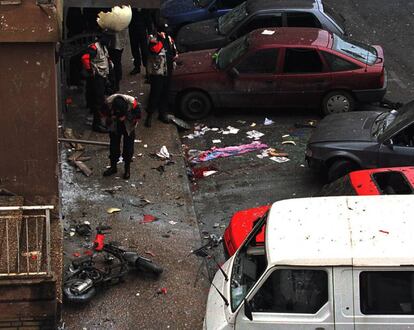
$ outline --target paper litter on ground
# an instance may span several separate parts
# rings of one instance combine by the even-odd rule
[[[215,139],[211,141],[215,144],[221,143],[221,140],[219,139]]]
[[[159,152],[155,154],[160,158],[163,159],[169,159],[170,157],[170,155],[167,148],[165,147],[167,146],[162,146]]]
[[[218,172],[213,170],[212,170],[210,171],[205,171],[203,172],[203,176],[206,177],[210,176]]]
[[[289,161],[290,159],[286,157],[270,157],[269,159],[278,163],[284,163]]]
[[[268,118],[265,118],[264,123],[265,126],[271,125],[275,122],[274,121]]]
[[[255,130],[250,131],[246,132],[248,138],[257,140],[261,137],[265,135],[264,134]]]

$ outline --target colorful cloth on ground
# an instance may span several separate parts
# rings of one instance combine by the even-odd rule
[[[190,160],[192,164],[195,164],[219,158],[223,158],[228,157],[235,156],[254,151],[268,148],[268,145],[262,143],[258,141],[256,141],[249,144],[242,145],[236,146],[232,146],[221,148],[212,147],[211,149],[202,152]]]

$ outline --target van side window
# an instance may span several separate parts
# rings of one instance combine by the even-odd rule
[[[286,269],[278,269],[273,272],[255,295],[251,301],[252,308],[254,312],[280,313],[297,313],[316,314],[328,300],[328,276],[326,272],[322,270]]]
[[[410,271],[378,271],[366,272],[360,272],[359,278],[360,292],[360,299],[361,313],[368,315],[374,314],[379,315],[414,314],[414,272]]]

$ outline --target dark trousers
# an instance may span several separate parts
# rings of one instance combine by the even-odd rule
[[[129,29],[129,33],[131,49],[131,52],[134,59],[134,67],[140,68],[141,64],[146,67],[147,63],[148,51],[148,43],[147,39],[148,39],[146,28],[142,26],[135,26],[132,24],[130,24]]]
[[[122,58],[123,50],[121,50],[110,48],[109,50],[108,48],[109,55],[114,65],[113,72],[113,84],[114,92],[120,91],[119,90],[119,84],[122,79]]]
[[[125,164],[129,164],[131,161],[133,156],[134,150],[135,131],[132,131],[128,136],[124,123],[118,122],[114,125],[116,126],[115,131],[109,133],[110,139],[110,153],[109,157],[112,164],[116,164],[118,161],[121,154],[120,146],[121,142],[121,138],[123,137],[123,143],[122,156]]]
[[[150,90],[149,101],[147,109],[147,112],[153,114],[157,109],[160,114],[164,114],[168,112],[168,97],[170,85],[171,80],[169,76],[151,75],[149,79],[150,81]]]
[[[106,79],[96,74],[96,76],[88,78],[86,84],[86,99],[87,105],[90,109],[93,114],[93,124],[92,124],[94,128],[101,124],[102,110],[104,105],[105,99],[105,89]]]

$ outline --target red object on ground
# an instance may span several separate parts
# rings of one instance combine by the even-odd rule
[[[167,288],[163,287],[165,288],[161,288],[156,292],[159,294],[165,294],[163,295],[167,294]]]
[[[89,256],[93,255],[93,252],[90,250],[85,250],[84,253],[84,255],[88,255]]]
[[[224,245],[227,252],[229,256],[232,256],[243,242],[254,226],[254,222],[265,214],[269,209],[271,205],[268,205],[244,210],[236,212],[232,217],[229,224],[224,233]],[[264,231],[259,234],[257,239],[257,243],[264,242]]]
[[[102,251],[104,246],[105,235],[103,234],[97,234],[94,241],[94,247],[95,251]]]
[[[74,254],[73,252],[73,256],[77,258],[80,257],[81,254],[79,252],[75,252]]]
[[[157,220],[158,219],[154,216],[147,214],[146,213],[143,217],[143,220],[139,223],[141,224],[153,222]]]

